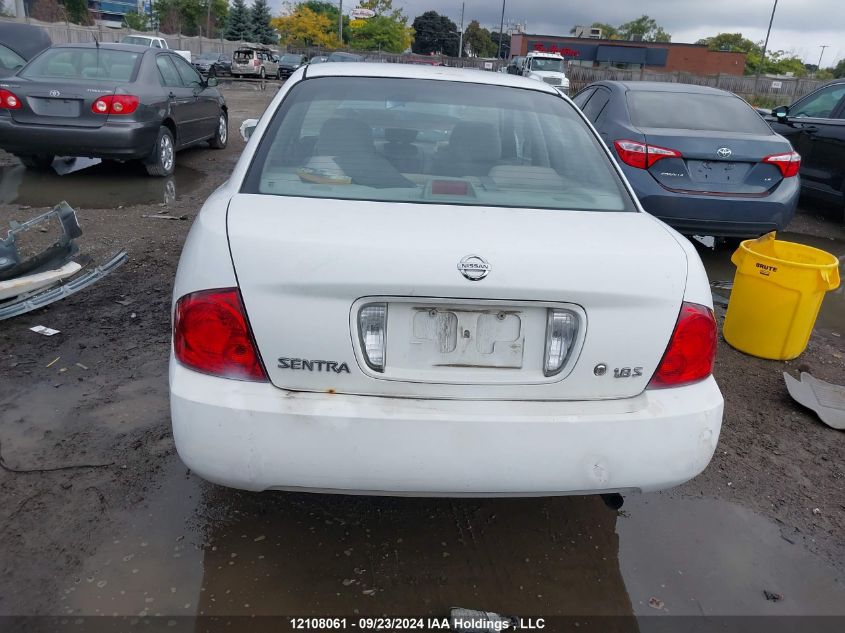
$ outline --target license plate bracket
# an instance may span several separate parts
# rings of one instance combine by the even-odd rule
[[[523,364],[525,341],[521,312],[513,309],[465,309],[457,307],[420,307],[415,308],[411,322],[412,328],[410,344],[411,353],[421,365],[430,367],[483,368],[503,368],[520,369]]]

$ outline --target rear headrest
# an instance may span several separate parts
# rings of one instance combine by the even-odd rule
[[[449,138],[448,149],[451,155],[472,158],[476,160],[499,160],[501,156],[501,140],[497,129],[493,124],[477,122],[463,121],[455,125]]]
[[[332,156],[367,153],[371,153],[375,151],[372,130],[369,125],[357,119],[339,118],[332,118],[325,121],[321,129],[315,148],[315,155]]]
[[[399,128],[387,128],[385,131],[385,137],[388,142],[395,143],[407,143],[405,144],[413,143],[416,139],[418,135],[418,130]]]

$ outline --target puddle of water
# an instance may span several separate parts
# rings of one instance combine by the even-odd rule
[[[177,198],[198,189],[204,175],[200,171],[183,166],[177,166],[173,176],[166,178],[151,178],[140,165],[130,163],[100,162],[90,159],[59,159],[54,164],[57,169],[46,171],[28,170],[21,164],[0,167],[0,204],[14,204],[38,207],[51,207],[61,200],[67,200],[72,207],[94,209],[147,204],[173,204]]]
[[[735,503],[705,498],[681,498],[665,493],[633,496],[626,499],[623,515],[616,524],[620,539],[620,566],[636,614],[642,616],[661,614],[682,615],[845,615],[845,588],[834,569],[798,545],[785,540],[776,524]],[[783,595],[783,601],[773,602],[765,598],[764,591]],[[648,602],[653,596],[662,601],[665,608],[656,611]]]
[[[842,332],[845,322],[845,282],[836,290],[826,293],[816,323],[816,327]],[[733,281],[736,269],[730,260],[733,250],[725,248],[715,250],[700,248],[698,250],[711,282]],[[840,261],[840,275],[845,281],[845,240],[829,238],[786,232],[778,233],[778,239],[807,245],[823,250],[836,256]],[[727,297],[730,292],[724,289],[714,288],[717,293]]]
[[[483,500],[396,499],[277,493],[252,494],[214,487],[187,476],[174,457],[166,470],[167,484],[122,520],[112,535],[86,563],[78,581],[69,578],[57,602],[59,614],[184,615],[447,615],[453,605],[523,617],[563,615],[754,614],[845,614],[845,591],[833,569],[803,549],[781,538],[776,524],[727,502],[653,495],[629,498],[621,517],[596,497]],[[783,602],[766,602],[763,589],[784,594]],[[664,604],[660,612],[647,605],[652,596]]]

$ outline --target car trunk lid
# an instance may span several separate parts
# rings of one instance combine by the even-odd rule
[[[646,214],[469,207],[315,199],[238,194],[229,203],[228,233],[236,275],[256,342],[273,385],[292,390],[432,398],[477,399],[593,399],[630,397],[642,391],[659,362],[673,330],[684,293],[687,265],[683,249],[661,224]],[[547,377],[543,371],[547,318],[550,309],[568,310],[578,318],[579,328],[570,360],[560,375]],[[368,366],[362,350],[358,310],[367,304],[387,305],[386,360],[383,373]],[[472,282],[458,271],[459,260],[474,254],[490,263],[486,278]]]
[[[92,104],[100,97],[114,94],[117,86],[78,82],[50,80],[34,80],[20,79],[13,88],[11,81],[9,89],[17,95],[21,102],[22,108],[10,111],[14,122],[27,124],[84,127],[101,127],[106,121],[108,116],[92,112]]]
[[[770,192],[782,179],[781,171],[774,165],[762,162],[765,157],[792,150],[781,138],[773,134],[760,135],[728,132],[712,132],[705,136],[700,131],[656,128],[640,128],[647,145],[678,151],[682,157],[669,157],[659,160],[648,169],[651,175],[663,186],[673,190],[717,194],[761,196]]]

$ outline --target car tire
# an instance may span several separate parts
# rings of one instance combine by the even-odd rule
[[[263,82],[266,78],[266,72],[263,66],[260,69],[259,73],[259,77]]]
[[[148,174],[152,176],[163,177],[171,175],[175,168],[175,146],[173,136],[170,130],[165,126],[161,126],[153,151],[149,158],[145,162],[145,166]]]
[[[32,155],[17,155],[17,156],[27,169],[44,170],[50,168],[54,160],[54,156],[45,154],[36,154]]]
[[[228,139],[228,118],[225,111],[221,111],[220,116],[219,114],[217,129],[214,136],[209,141],[209,147],[216,149],[223,149],[226,147]]]

